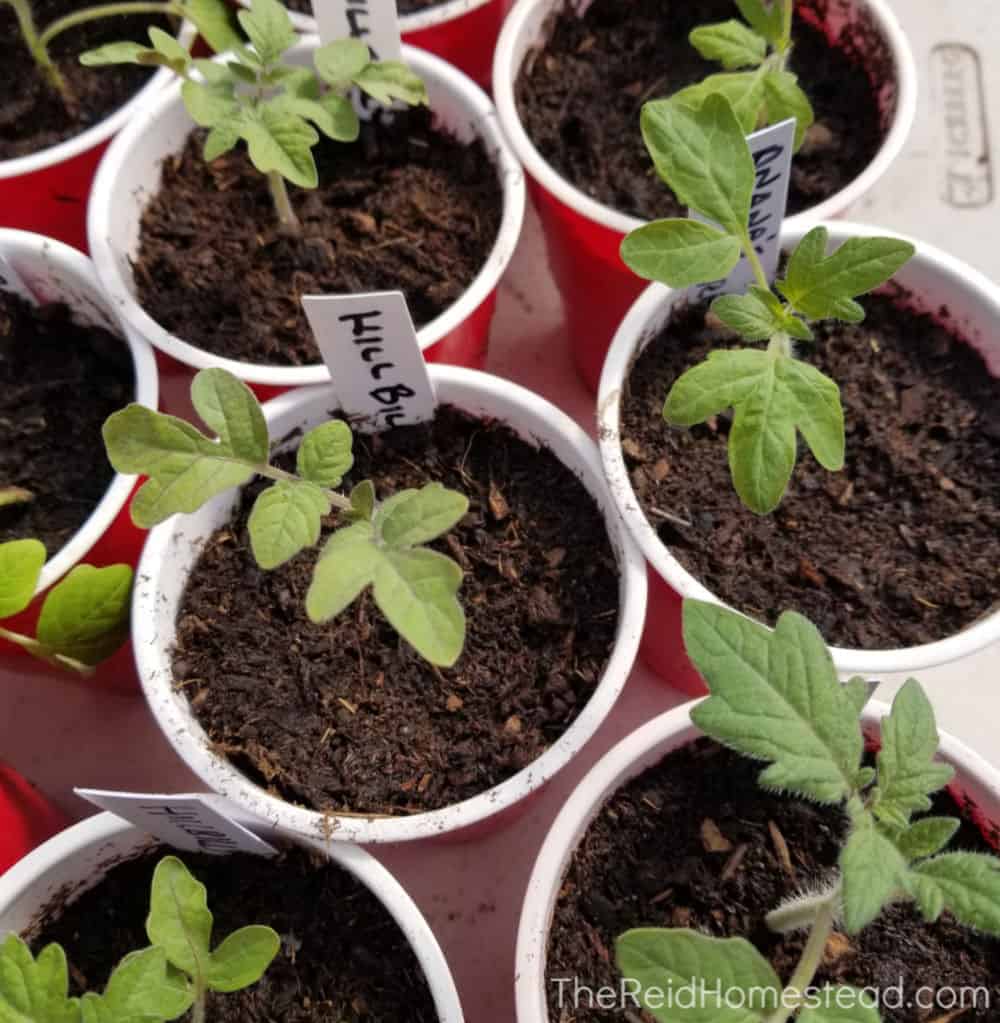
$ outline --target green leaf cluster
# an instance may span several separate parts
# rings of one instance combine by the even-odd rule
[[[0,1023],[163,1023],[180,1018],[193,1007],[203,1010],[206,991],[235,992],[258,982],[280,949],[280,938],[271,928],[256,925],[240,928],[210,951],[213,920],[207,905],[207,891],[177,858],[169,855],[158,863],[152,883],[151,906],[146,928],[150,947],[128,954],[115,969],[102,993],[87,992],[80,997],[69,997],[69,975],[65,951],[57,944],[47,945],[35,958],[21,937],[11,933],[0,947]]]
[[[861,678],[840,684],[829,652],[816,628],[798,613],[783,613],[773,631],[718,605],[689,600],[684,603],[683,626],[686,651],[708,685],[710,696],[691,710],[692,719],[706,735],[748,757],[766,763],[759,780],[762,787],[795,795],[823,805],[844,807],[850,820],[836,883],[827,893],[800,900],[795,926],[826,924],[811,961],[808,942],[797,975],[807,966],[802,992],[787,988],[781,1001],[782,984],[767,960],[744,939],[719,940],[688,930],[639,929],[623,934],[616,946],[621,972],[638,983],[640,1001],[657,1020],[685,1023],[725,1020],[742,1023],[768,1023],[794,1015],[805,1023],[878,1023],[878,1012],[856,992],[830,986],[807,1000],[803,993],[819,965],[826,936],[838,915],[848,933],[857,934],[893,902],[912,901],[929,923],[946,910],[965,926],[1000,936],[1000,858],[977,853],[944,851],[960,824],[954,817],[923,816],[931,807],[930,797],[952,780],[953,768],[935,759],[939,741],[932,708],[916,679],[901,687],[883,724],[875,769],[862,766],[865,744],[859,718],[871,690]],[[654,1005],[657,990],[701,980],[748,996],[739,1009],[698,1001],[690,1007]]]
[[[131,504],[132,519],[146,529],[177,513],[191,513],[214,497],[261,475],[274,483],[256,498],[247,523],[255,561],[266,570],[277,568],[320,541],[324,520],[336,510],[342,527],[332,534],[320,554],[305,605],[311,620],[322,624],[340,613],[370,586],[376,603],[394,629],[430,663],[447,667],[454,664],[464,647],[465,615],[456,597],[463,573],[453,560],[423,546],[452,529],[468,511],[467,498],[436,483],[398,493],[379,503],[372,483],[364,480],[347,496],[335,491],[353,465],[352,434],[346,422],[330,421],[306,433],[297,451],[295,475],[270,464],[270,442],[263,412],[249,387],[222,369],[209,369],[196,374],[191,393],[194,408],[216,437],[207,436],[186,421],[133,404],[111,416],[103,427],[104,442],[112,465],[120,472],[148,476]]]
[[[203,153],[210,162],[244,141],[251,162],[264,175],[276,174],[299,187],[316,188],[319,180],[313,150],[322,135],[344,143],[357,139],[360,123],[349,96],[355,86],[385,105],[398,100],[412,105],[428,103],[426,89],[420,78],[401,62],[373,62],[367,45],[356,39],[338,40],[319,47],[314,54],[314,70],[283,63],[284,55],[298,40],[288,13],[279,0],[253,0],[250,8],[237,15],[250,44],[230,39],[224,48],[229,60],[213,61],[192,58],[175,40],[156,29],[149,29],[150,47],[128,42],[111,43],[83,54],[80,59],[87,66],[129,63],[166,66],[184,79],[181,95],[194,122],[208,130]],[[202,5],[216,0],[199,0]]]
[[[680,218],[655,221],[628,234],[621,246],[622,259],[638,276],[681,288],[726,278],[745,254],[755,272],[756,283],[743,294],[719,296],[710,307],[722,323],[748,342],[768,341],[766,351],[745,349],[713,352],[707,361],[679,376],[664,404],[663,417],[673,425],[692,426],[731,408],[734,414],[727,449],[734,485],[743,503],[756,514],[766,514],[779,505],[794,470],[799,433],[823,468],[837,472],[844,464],[844,421],[838,385],[816,369],[795,358],[792,342],[813,340],[810,323],[830,319],[861,323],[865,312],[856,299],[885,283],[913,256],[913,245],[893,238],[852,238],[828,254],[829,233],[821,226],[810,231],[791,254],[784,277],[773,288],[764,274],[749,229],[756,169],[736,110],[728,97],[712,92],[696,107],[672,99],[645,104],[641,118],[642,133],[659,175],[686,205],[714,224]]]
[[[116,565],[100,568],[79,564],[48,591],[43,601],[34,638],[0,627],[0,637],[17,644],[36,657],[73,672],[87,674],[97,664],[115,652],[127,638],[133,573],[128,565]],[[26,539],[0,543],[0,620],[10,618],[26,610],[33,599],[46,558],[45,547],[38,540]]]

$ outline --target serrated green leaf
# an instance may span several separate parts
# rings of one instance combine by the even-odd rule
[[[817,461],[828,471],[838,471],[843,468],[845,455],[844,420],[838,385],[815,367],[797,359],[780,359],[777,370],[778,381],[791,393],[796,407],[794,413],[795,425],[802,434]]]
[[[240,10],[237,16],[239,23],[249,38],[257,55],[264,65],[276,63],[285,51],[295,44],[297,37],[290,17],[285,7],[277,0],[251,0],[250,10]]]
[[[807,324],[787,311],[779,299],[771,292],[758,286],[751,286],[744,295],[722,295],[713,302],[711,309],[726,325],[748,340],[754,341],[767,340],[782,332],[800,340],[811,340],[813,335]]]
[[[765,7],[762,0],[736,0],[736,4],[740,12],[750,26],[760,35],[773,45],[777,45],[781,38],[782,30],[781,5],[777,2],[771,4],[770,8]]]
[[[663,416],[669,423],[679,426],[693,426],[729,408],[744,403],[759,385],[762,375],[771,372],[773,360],[767,352],[749,349],[713,350],[706,360],[687,371],[674,383],[664,405]]]
[[[317,71],[324,81],[335,87],[347,87],[371,62],[371,54],[368,46],[360,39],[346,38],[322,45],[315,50],[314,63]]]
[[[133,572],[129,565],[115,565],[99,568],[88,565],[78,565],[46,595],[37,626],[37,639],[49,650],[87,665],[95,665],[112,654],[123,644],[128,634]]]
[[[284,111],[312,122],[326,136],[337,141],[352,142],[358,138],[360,131],[360,121],[350,101],[344,97],[330,93],[317,100],[309,99],[300,96],[285,94],[271,101],[271,109]]]
[[[430,104],[424,81],[404,63],[393,61],[383,61],[369,64],[352,79],[356,85],[382,105],[389,106],[397,99],[411,106]]]
[[[180,970],[197,983],[205,978],[209,961],[213,918],[207,904],[206,887],[193,877],[181,860],[174,856],[166,856],[156,866],[152,882],[149,914],[146,923],[146,931],[151,943],[163,951],[171,965]]]
[[[157,27],[149,27],[148,34],[155,50],[163,56],[170,62],[170,66],[182,72],[191,62],[190,55],[177,39]]]
[[[932,856],[941,851],[951,840],[961,824],[957,819],[945,817],[926,817],[909,826],[896,840],[896,844],[903,856],[910,862]]]
[[[181,89],[182,98],[189,114],[196,124],[202,127],[214,127],[218,125],[230,125],[241,112],[240,104],[235,100],[233,93],[234,88],[233,84],[212,85],[202,84],[189,79],[183,83]]]
[[[258,565],[265,570],[273,570],[295,557],[304,549],[314,546],[319,542],[323,517],[331,512],[330,500],[321,488],[313,483],[279,481],[257,497],[247,523],[253,554]]]
[[[339,486],[343,478],[353,466],[354,460],[352,451],[353,437],[349,426],[341,420],[332,420],[315,428],[306,434],[297,450],[297,472],[303,478],[321,486],[330,488]]]
[[[640,277],[679,288],[725,278],[739,261],[742,249],[739,241],[708,225],[690,219],[668,219],[653,222],[634,230],[623,239],[620,249],[621,259]]]
[[[819,990],[808,994],[805,1006],[797,1017],[798,1023],[880,1023],[881,1019],[871,994],[856,988],[842,985],[832,986],[828,985]]]
[[[855,787],[860,791],[866,789],[876,779],[876,773],[873,767],[862,767],[859,771],[855,783]]]
[[[277,97],[274,101],[263,103],[255,111],[244,111],[240,124],[241,137],[246,141],[251,162],[263,174],[277,172],[292,183],[305,188],[315,188],[318,183],[318,174],[311,148],[319,141],[319,134],[307,121],[281,108],[281,97]]]
[[[210,59],[196,58],[191,62],[194,68],[209,85],[218,86],[229,84],[236,85],[233,72],[233,62],[222,64]]]
[[[446,489],[441,483],[430,483],[418,490],[410,489],[399,492],[388,499],[377,509],[374,519],[376,532],[386,546],[397,549],[407,548],[432,541],[454,527],[468,511],[469,503],[465,495]]]
[[[690,930],[642,928],[628,931],[616,940],[615,950],[618,967],[624,977],[639,983],[638,1000],[654,1018],[665,1023],[757,1023],[767,1018],[780,1002],[782,985],[770,964],[752,944],[741,938],[718,939]],[[691,999],[665,999],[657,995],[697,985],[699,996]],[[744,998],[735,997],[740,991]]]
[[[263,412],[256,397],[248,386],[226,370],[211,368],[197,372],[191,386],[191,397],[194,408],[205,424],[216,433],[225,450],[237,458],[256,464],[267,464],[269,457],[269,435]]]
[[[211,955],[206,976],[208,987],[212,990],[225,993],[238,991],[257,983],[280,951],[281,943],[278,935],[271,927],[252,925],[240,929],[229,935],[215,950]]]
[[[721,63],[728,70],[736,70],[741,68],[758,66],[764,61],[767,51],[767,43],[765,39],[738,20],[731,19],[724,22],[696,27],[690,34],[689,39],[692,45],[705,59]]]
[[[853,704],[856,712],[859,717],[874,694],[878,683],[870,683],[862,677],[856,675],[844,684],[845,691]]]
[[[695,112],[702,109],[709,96],[719,96],[728,101],[744,135],[749,134],[758,128],[765,98],[764,73],[763,68],[748,72],[727,72],[709,76],[699,83],[685,88],[675,94],[667,101]]]
[[[918,864],[913,870],[921,885],[935,889],[943,904],[962,925],[993,935],[1000,935],[1000,859],[980,853],[956,852],[942,855]]]
[[[79,1013],[76,1000],[68,998],[68,969],[65,954],[61,947],[55,944],[48,945],[34,959],[28,947],[18,935],[10,932],[0,946],[0,1023],[78,1023]]]
[[[118,1023],[148,1021],[152,1023],[175,1019],[184,1014],[193,1004],[193,995],[186,979],[168,970],[167,957],[162,949],[153,947],[127,955],[111,975],[104,996],[87,995],[84,1002],[99,1003],[99,1014]]]
[[[239,142],[240,134],[238,126],[232,122],[225,122],[211,128],[206,136],[203,151],[203,155],[206,162],[211,162],[232,149]]]
[[[284,65],[276,65],[267,72],[264,80],[270,85],[280,85],[287,94],[309,99],[319,100],[321,93],[321,84],[315,73],[309,68]]]
[[[893,842],[879,830],[871,813],[866,811],[858,816],[840,856],[843,898],[843,916],[846,930],[855,935],[874,920],[897,892],[903,888],[907,871],[906,861]]]
[[[718,95],[710,95],[698,111],[693,111],[671,100],[650,102],[644,105],[641,116],[643,137],[657,170],[681,202],[714,221],[730,234],[742,238],[746,233],[755,178],[753,161],[742,129],[728,102]]]
[[[930,795],[943,787],[953,778],[954,770],[950,765],[934,761],[939,742],[933,709],[916,679],[909,679],[894,698],[891,714],[882,721],[882,746],[877,756],[878,788],[873,808],[877,817],[905,825],[910,815],[930,809]]]
[[[375,534],[373,525],[367,521],[359,521],[335,532],[327,542],[318,560],[306,599],[307,614],[314,623],[321,624],[330,620],[349,606],[373,580],[379,553],[374,541]]]
[[[905,880],[905,888],[909,895],[914,899],[921,914],[927,923],[933,923],[939,918],[945,907],[944,892],[933,880],[921,877],[912,871]]]
[[[352,507],[352,516],[367,521],[373,518],[376,502],[376,495],[374,485],[371,480],[364,480],[352,489],[349,497]]]
[[[204,38],[215,53],[223,53],[241,48],[243,41],[233,22],[231,13],[224,0],[184,0],[185,14],[196,26],[200,35]]]
[[[42,543],[33,539],[25,539],[0,543],[0,620],[22,612],[31,602],[46,560],[46,550]]]
[[[852,299],[871,291],[890,279],[914,254],[915,248],[909,243],[890,238],[850,238],[827,258],[825,254],[829,234],[824,227],[818,227],[809,232],[790,257],[785,278],[777,282],[777,286],[795,309],[814,320],[832,318],[861,323],[865,311]]]
[[[764,76],[764,98],[767,105],[767,124],[776,124],[791,118],[795,118],[796,124],[794,147],[796,151],[801,147],[808,129],[814,121],[815,117],[812,106],[807,96],[798,84],[797,76],[791,72],[772,70]]]
[[[692,710],[692,720],[708,735],[750,757],[771,762],[759,779],[764,786],[798,794],[822,803],[837,804],[852,792],[863,752],[862,732],[850,698],[838,681],[832,658],[816,628],[803,617],[790,611],[782,614],[773,632],[735,612],[713,604],[686,599],[683,606],[683,632],[686,652],[704,679],[712,695]]]
[[[134,42],[114,42],[83,52],[78,58],[81,64],[88,67],[95,67],[122,64],[148,64],[156,62],[166,65],[166,60],[153,49]]]
[[[144,473],[150,477],[133,499],[131,511],[133,521],[142,528],[149,528],[179,512],[191,513],[218,494],[247,482],[255,473],[254,467],[232,459],[219,444],[210,440],[185,421],[133,404],[114,414],[106,421],[102,431],[109,459],[117,471],[128,474]]]

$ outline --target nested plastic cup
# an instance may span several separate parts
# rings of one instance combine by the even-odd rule
[[[23,777],[9,765],[0,762],[0,876],[33,849],[64,828],[70,822],[46,798]]]

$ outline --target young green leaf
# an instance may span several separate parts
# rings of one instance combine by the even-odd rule
[[[751,72],[732,72],[712,75],[700,82],[681,90],[666,101],[696,112],[702,108],[708,97],[719,96],[728,101],[744,135],[749,134],[757,129],[765,94],[765,73],[762,68]]]
[[[799,1023],[880,1023],[881,1017],[870,995],[858,989],[843,985],[833,986],[828,985],[817,992],[810,994],[806,1005],[796,1018]]]
[[[344,97],[331,93],[316,99],[311,99],[288,94],[281,95],[270,101],[268,105],[270,110],[311,121],[324,135],[337,141],[352,142],[358,138],[360,131],[360,121],[350,101]]]
[[[762,786],[795,793],[822,803],[838,804],[852,794],[863,751],[862,733],[850,698],[838,681],[830,653],[815,627],[797,613],[785,612],[773,632],[735,612],[713,604],[686,599],[683,608],[683,632],[686,652],[706,682],[711,696],[692,710],[692,720],[708,735],[746,755],[772,764],[760,776]]]
[[[284,53],[296,42],[297,38],[292,22],[285,7],[277,0],[252,0],[250,10],[241,10],[237,15],[240,25],[248,36],[261,62],[266,65],[276,63]]]
[[[46,946],[35,959],[27,946],[18,935],[11,932],[0,946],[0,1023],[78,1023],[79,1013],[76,1000],[68,998],[68,969],[65,954],[60,946],[53,944]]]
[[[48,593],[43,604],[37,627],[37,638],[48,650],[86,665],[95,665],[115,652],[124,642],[128,635],[130,604],[133,573],[130,566],[122,564],[98,568],[88,565],[78,565]]]
[[[668,219],[653,222],[636,229],[623,239],[620,250],[622,260],[640,277],[678,288],[725,278],[738,263],[742,250],[739,241],[708,225],[690,219]]]
[[[215,53],[224,53],[242,48],[243,40],[236,30],[229,9],[223,0],[184,0],[185,13],[198,29],[200,35],[204,38]]]
[[[30,491],[24,488],[13,486],[0,486],[0,508],[12,507],[14,506],[28,504],[34,501],[35,495]]]
[[[860,717],[864,709],[873,696],[878,686],[878,682],[870,682],[861,676],[855,676],[844,684],[845,691],[854,706],[856,714]]]
[[[232,122],[225,122],[211,128],[206,137],[203,151],[203,155],[206,162],[211,162],[235,147],[240,138],[238,125]]]
[[[891,714],[882,722],[882,747],[877,756],[878,785],[873,804],[874,813],[881,820],[904,825],[912,814],[930,809],[930,795],[945,786],[955,773],[951,766],[934,760],[939,741],[933,710],[919,683],[914,679],[909,679],[894,698]]]
[[[297,472],[301,477],[320,486],[331,488],[339,486],[343,478],[354,464],[353,451],[353,436],[347,424],[339,420],[332,420],[309,431],[304,437],[297,451]]]
[[[360,39],[347,38],[328,43],[317,48],[314,57],[314,64],[320,76],[329,84],[335,87],[346,87],[367,68],[371,61],[371,54],[367,45]]]
[[[965,852],[943,854],[918,864],[911,875],[925,890],[921,905],[922,910],[929,902],[936,903],[939,914],[941,906],[948,909],[960,923],[973,929],[994,935],[1000,935],[1000,860],[988,855]],[[931,920],[937,916],[925,913]]]
[[[269,456],[269,437],[266,422],[258,400],[248,386],[225,370],[211,368],[198,372],[191,385],[191,397],[194,408],[205,424],[216,433],[222,446],[235,457],[254,463],[267,463]]]
[[[0,620],[20,613],[29,605],[34,595],[46,558],[46,552],[43,544],[33,538],[0,543]]]
[[[749,288],[746,294],[740,295],[733,294],[720,296],[712,303],[711,310],[725,324],[747,340],[754,341],[768,340],[780,332],[799,340],[812,340],[813,334],[807,324],[795,315],[791,314],[773,292],[755,285]]]
[[[280,938],[272,928],[258,925],[249,925],[238,930],[230,935],[215,949],[210,958],[206,978],[210,990],[226,993],[238,991],[257,983],[280,951]]]
[[[155,26],[148,29],[148,35],[154,49],[168,61],[167,65],[180,74],[190,65],[191,57],[187,50],[179,43],[177,39]]]
[[[319,138],[317,131],[306,121],[284,109],[279,96],[274,101],[261,103],[256,109],[244,109],[240,123],[240,132],[248,147],[248,154],[252,163],[263,174],[277,173],[292,183],[305,188],[315,188],[318,184],[318,174],[312,151]]]
[[[424,81],[402,62],[383,61],[370,64],[352,79],[355,84],[382,105],[389,106],[397,99],[411,106],[422,105],[429,105],[429,98]]]
[[[366,521],[373,519],[376,502],[376,497],[374,485],[370,480],[365,480],[353,488],[350,494],[350,501],[352,508],[351,515],[358,519]]]
[[[693,111],[671,101],[658,101],[645,104],[640,115],[643,136],[658,172],[682,202],[716,223],[734,237],[743,238],[746,234],[755,175],[753,160],[742,129],[729,103],[722,96],[710,95],[699,110]]]
[[[200,126],[212,128],[218,125],[232,125],[234,131],[239,129],[237,122],[241,112],[241,108],[234,95],[235,84],[231,83],[210,84],[206,85],[189,79],[183,83],[181,91],[185,106],[192,119]]]
[[[409,488],[392,496],[381,505],[375,514],[374,525],[384,544],[391,548],[402,549],[429,542],[453,528],[467,513],[469,505],[468,499],[462,494],[448,490],[441,483],[430,483],[418,490]]]
[[[856,934],[873,921],[894,896],[903,889],[907,872],[907,862],[894,843],[878,827],[871,813],[864,811],[855,821],[840,858],[843,894],[843,919],[848,933]]]
[[[705,59],[720,62],[728,71],[748,67],[756,67],[764,61],[767,51],[767,44],[765,39],[738,20],[732,19],[721,23],[701,26],[691,32],[689,38],[691,43]]]
[[[334,532],[327,542],[318,560],[306,600],[306,611],[312,621],[321,624],[334,618],[344,610],[373,582],[378,552],[372,522],[361,520]]]
[[[263,570],[272,570],[289,561],[303,550],[319,543],[323,517],[331,512],[331,502],[322,489],[314,483],[279,481],[257,497],[248,520],[248,530],[255,559]]]
[[[961,824],[957,819],[945,817],[926,817],[909,826],[896,840],[896,844],[903,856],[910,862],[932,856],[941,851],[954,836]]]
[[[767,106],[767,119],[769,123],[776,124],[791,118],[796,119],[796,128],[794,144],[796,151],[801,147],[807,130],[813,124],[815,117],[812,106],[807,96],[798,84],[797,76],[787,71],[771,70],[764,77],[764,96]]]
[[[717,939],[692,930],[640,928],[625,932],[615,943],[616,960],[623,977],[639,983],[638,1000],[654,1019],[667,1023],[758,1023],[770,1017],[782,994],[782,985],[770,964],[752,944],[741,938]],[[691,999],[674,999],[666,1002],[659,994],[684,988],[697,984],[698,996]]]
[[[96,67],[123,64],[140,64],[149,65],[166,63],[165,59],[153,49],[134,42],[113,42],[84,52],[79,56],[79,60],[82,65],[89,67]]]
[[[186,979],[168,970],[166,953],[160,948],[150,948],[127,955],[112,974],[103,995],[88,993],[81,1000],[82,1023],[160,1023],[164,1020],[174,1020],[186,1013],[193,1003],[193,994]]]
[[[871,291],[887,281],[914,255],[915,249],[910,243],[890,238],[850,238],[830,256],[826,256],[828,233],[824,227],[818,227],[809,232],[790,257],[785,278],[777,282],[778,288],[795,309],[812,320],[834,318],[857,323],[864,319],[864,310],[853,299]]]
[[[782,17],[781,6],[780,2],[772,2],[768,8],[761,0],[736,0],[736,4],[741,14],[754,31],[763,37],[773,46],[777,46],[782,37]]]

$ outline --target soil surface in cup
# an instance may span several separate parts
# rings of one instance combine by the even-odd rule
[[[470,512],[452,532],[432,545],[460,562],[466,573],[459,594],[468,622],[466,649],[454,668],[440,671],[427,664],[389,627],[368,593],[322,628],[309,622],[303,606],[318,551],[310,550],[275,572],[258,570],[249,548],[245,521],[260,487],[251,485],[235,518],[208,541],[191,575],[179,612],[173,673],[217,749],[254,780],[289,801],[317,810],[401,815],[438,809],[485,792],[531,763],[567,730],[595,691],[615,640],[619,573],[600,510],[578,479],[548,450],[532,448],[501,423],[473,418],[445,405],[430,426],[399,428],[375,437],[355,436],[355,465],[344,486],[373,478],[379,497],[437,480],[469,496]]]
[[[246,854],[227,857],[175,853],[207,888],[209,908],[214,916],[212,948],[239,927],[255,924],[271,926],[283,939],[282,948],[259,984],[237,993],[207,995],[207,1018],[218,1023],[337,1021],[341,1023],[437,1023],[438,1018],[424,974],[408,941],[388,911],[366,887],[337,865],[298,848],[288,848],[276,860]],[[127,953],[149,946],[145,930],[153,872],[158,861],[170,851],[161,848],[113,868],[104,880],[65,909],[55,907],[32,945],[35,953],[48,942],[59,942],[67,952],[73,995],[86,990],[101,991],[114,968]]]
[[[487,261],[498,234],[504,198],[495,167],[481,140],[467,145],[434,128],[431,112],[421,109],[399,115],[392,126],[365,127],[358,142],[349,145],[325,140],[315,150],[321,185],[314,191],[289,188],[303,230],[300,238],[281,234],[265,177],[253,168],[241,147],[207,165],[202,156],[204,133],[194,131],[181,155],[165,162],[162,186],[144,213],[135,276],[141,303],[151,317],[172,334],[212,354],[254,364],[297,365],[317,363],[321,358],[301,305],[301,296],[402,289],[417,327],[430,322],[460,298]]]
[[[4,39],[0,71],[0,160],[11,159],[43,150],[85,131],[118,109],[149,81],[155,70],[134,65],[86,69],[78,61],[79,54],[110,42],[131,40],[148,44],[148,26],[156,26],[167,31],[175,31],[163,16],[117,16],[77,26],[56,37],[49,50],[74,99],[69,109],[38,68],[23,41],[13,7],[0,2],[0,39]],[[82,6],[79,0],[33,0],[30,5],[39,31]]]
[[[448,0],[398,0],[397,5],[398,14],[404,15],[416,13],[445,3]],[[299,13],[313,16],[313,0],[287,0],[288,8]]]
[[[814,324],[815,343],[799,345],[799,354],[840,384],[846,425],[846,466],[834,474],[820,467],[799,437],[799,458],[788,491],[776,512],[760,518],[744,508],[733,489],[727,459],[730,413],[688,430],[667,426],[661,415],[665,398],[677,377],[717,348],[739,346],[733,336],[705,326],[705,307],[681,309],[633,365],[622,402],[622,447],[635,491],[648,518],[678,561],[722,601],[772,625],[782,610],[795,609],[810,618],[832,645],[868,649],[900,648],[941,640],[972,624],[997,604],[1000,557],[1000,382],[992,378],[979,354],[947,329],[947,310],[940,310],[941,320],[906,309],[907,296],[865,298],[867,317],[861,325]]]
[[[642,219],[687,215],[685,209],[657,175],[642,140],[638,119],[644,101],[665,98],[723,68],[702,58],[687,39],[696,26],[740,17],[733,0],[596,0],[581,19],[569,9],[555,18],[547,46],[529,55],[520,71],[516,86],[517,107],[525,129],[544,159],[571,183],[596,200],[623,213]],[[789,66],[798,76],[816,111],[816,123],[793,162],[788,211],[793,214],[808,209],[841,190],[868,166],[884,140],[873,83],[855,54],[878,48],[874,41],[858,42],[866,34],[859,27],[833,48],[824,33],[798,16],[794,28],[795,47]],[[798,9],[819,7],[824,0],[810,0]],[[880,66],[872,68],[876,77],[885,73]],[[874,64],[888,63],[882,56]]]
[[[762,766],[702,738],[670,754],[618,791],[594,820],[576,850],[562,884],[549,937],[546,990],[552,1023],[603,1023],[620,1015],[591,1009],[584,994],[574,1007],[573,979],[596,991],[606,985],[619,990],[621,978],[614,964],[614,940],[635,926],[690,928],[715,937],[746,937],[768,958],[786,984],[803,949],[803,933],[783,938],[767,929],[765,915],[783,901],[833,878],[846,827],[846,817],[838,810],[766,792],[756,782]],[[891,907],[857,937],[835,932],[828,943],[817,986],[829,983],[875,988],[886,993],[881,1015],[885,1023],[924,1023],[949,1019],[947,1010],[924,1012],[892,1006],[901,983],[904,1005],[916,1005],[917,989],[925,988],[922,1000],[983,987],[994,1007],[1000,998],[1000,943],[959,926],[948,913],[928,926],[910,904]],[[948,849],[992,852],[976,827],[965,821]],[[983,990],[979,992],[979,1011],[972,1007],[959,1017],[963,1022],[996,1020],[996,1008],[984,1008]],[[935,800],[935,814],[959,816],[954,799],[943,794]]]
[[[122,339],[106,330],[75,323],[67,306],[53,305],[37,308],[9,293],[0,293],[0,489],[19,488],[28,491],[33,499],[0,507],[0,542],[28,538],[41,540],[51,557],[71,538],[101,500],[115,474],[105,455],[100,428],[109,415],[129,402],[134,394],[134,377],[129,351]]]

